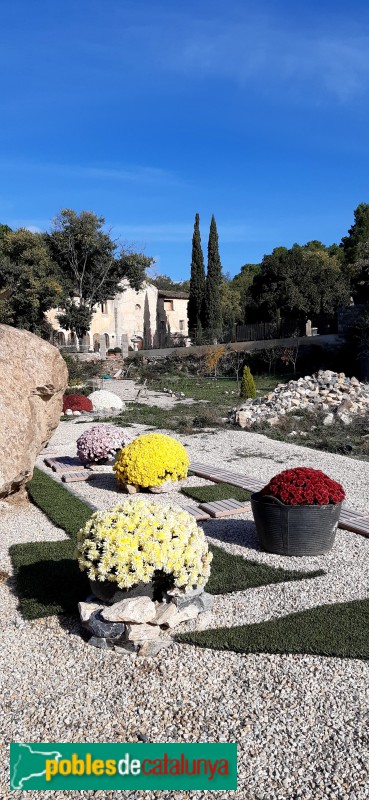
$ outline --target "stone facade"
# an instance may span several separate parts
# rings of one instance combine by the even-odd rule
[[[127,336],[128,344],[132,349],[158,347],[165,345],[168,335],[188,337],[187,303],[189,298],[185,293],[160,290],[152,284],[146,282],[140,291],[135,291],[124,281],[124,291],[96,307],[89,332],[79,344],[72,340],[70,332],[62,329],[57,319],[58,309],[48,311],[47,316],[55,331],[54,343],[59,347],[78,344],[79,348],[90,352],[100,350],[100,337],[104,337],[106,350],[122,346],[122,336]]]

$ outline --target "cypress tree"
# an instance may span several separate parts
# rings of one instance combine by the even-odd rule
[[[222,313],[221,298],[222,268],[219,254],[217,225],[213,214],[212,216],[210,227],[208,246],[208,265],[205,290],[205,324],[210,333],[215,336],[219,336],[222,330]]]
[[[243,370],[243,374],[241,383],[240,394],[240,398],[256,398],[256,389],[253,377],[250,370],[249,366],[245,366]]]
[[[191,264],[190,287],[188,306],[188,323],[189,331],[193,334],[195,331],[200,332],[203,321],[205,293],[205,274],[204,259],[201,244],[200,228],[199,226],[200,220],[198,212],[195,217],[194,229],[192,241],[192,255]]]

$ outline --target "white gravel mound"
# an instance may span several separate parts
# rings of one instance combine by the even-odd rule
[[[125,409],[125,404],[117,394],[106,390],[95,390],[89,396],[93,407],[93,411],[97,412],[114,410],[117,411],[121,411]]]

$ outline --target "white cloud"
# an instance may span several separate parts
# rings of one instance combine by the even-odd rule
[[[246,19],[244,14],[241,20],[220,23],[219,20],[199,21],[193,29],[186,31],[170,52],[169,65],[175,70],[192,76],[224,78],[234,81],[241,87],[261,88],[267,95],[279,84],[283,84],[288,95],[299,94],[304,87],[310,89],[310,98],[304,94],[303,101],[316,100],[327,94],[340,102],[346,102],[368,90],[369,86],[369,25],[360,30],[334,28],[326,34],[322,29],[309,30],[304,27],[294,28],[286,22],[281,22],[269,15],[249,15]],[[168,68],[167,52],[164,65]]]
[[[19,160],[15,161],[0,161],[0,169],[31,173],[35,172],[39,174],[75,178],[82,180],[101,181],[113,181],[125,183],[150,184],[164,186],[172,185],[173,186],[182,187],[187,184],[172,171],[160,168],[142,165],[129,165],[125,166],[80,164],[67,164],[47,162],[24,161]]]

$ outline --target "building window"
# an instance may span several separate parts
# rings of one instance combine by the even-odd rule
[[[108,306],[107,301],[103,301],[105,302],[101,303],[101,312],[104,314],[108,314]]]
[[[173,311],[173,301],[171,300],[164,300],[164,310],[167,311]]]
[[[185,328],[185,324],[184,320],[180,320],[179,323],[179,329],[180,331],[184,331]]]

